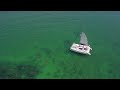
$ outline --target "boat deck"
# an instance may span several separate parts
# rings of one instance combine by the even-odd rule
[[[84,54],[88,54],[91,55],[90,52],[91,48],[89,46],[81,45],[73,43],[73,44],[70,49],[72,51]]]

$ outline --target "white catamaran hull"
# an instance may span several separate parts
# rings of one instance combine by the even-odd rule
[[[73,43],[73,44],[70,48],[70,50],[78,53],[89,55],[92,55],[90,54],[90,50],[92,50],[93,49],[89,46],[77,44]],[[86,50],[82,49],[80,49],[80,46],[87,48]]]

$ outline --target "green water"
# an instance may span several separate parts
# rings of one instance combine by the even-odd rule
[[[103,79],[116,78],[120,78],[120,47],[119,49],[120,43],[120,12],[96,12],[92,11],[88,12],[74,11],[36,11],[20,11],[16,12],[8,11],[10,12],[5,11],[5,12],[1,11],[0,14],[0,79],[4,78],[8,79],[12,78],[14,79],[18,78],[23,79],[52,79],[50,78],[57,79],[64,79],[62,78],[69,79],[96,79],[98,78]],[[90,44],[93,50],[91,52],[92,56],[86,56],[71,52],[69,49],[73,42],[79,43],[79,35],[81,32],[85,32],[88,38]]]

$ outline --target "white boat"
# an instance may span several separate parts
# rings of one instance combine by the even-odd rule
[[[80,36],[80,43],[79,44],[73,43],[71,47],[70,46],[70,50],[78,53],[89,55],[91,55],[90,50],[92,50],[92,49],[88,43],[87,37],[86,36],[84,32],[82,32],[82,34]]]

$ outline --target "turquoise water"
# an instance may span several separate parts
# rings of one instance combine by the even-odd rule
[[[91,78],[95,79],[99,78],[103,79],[116,78],[120,78],[120,57],[119,52],[120,54],[120,47],[119,49],[120,43],[120,12],[98,12],[92,11],[88,12],[78,11],[13,11],[15,12],[9,11],[10,12],[5,11],[5,12],[1,11],[0,14],[0,70],[0,78],[7,78],[5,79],[14,78],[27,79],[31,78],[36,79],[47,79],[51,78],[56,79],[60,79],[64,78],[67,79],[71,78],[80,79],[91,79]],[[69,49],[73,42],[79,43],[79,35],[81,32],[85,32],[88,38],[90,44],[93,50],[91,52],[92,56],[86,56],[71,52]]]

